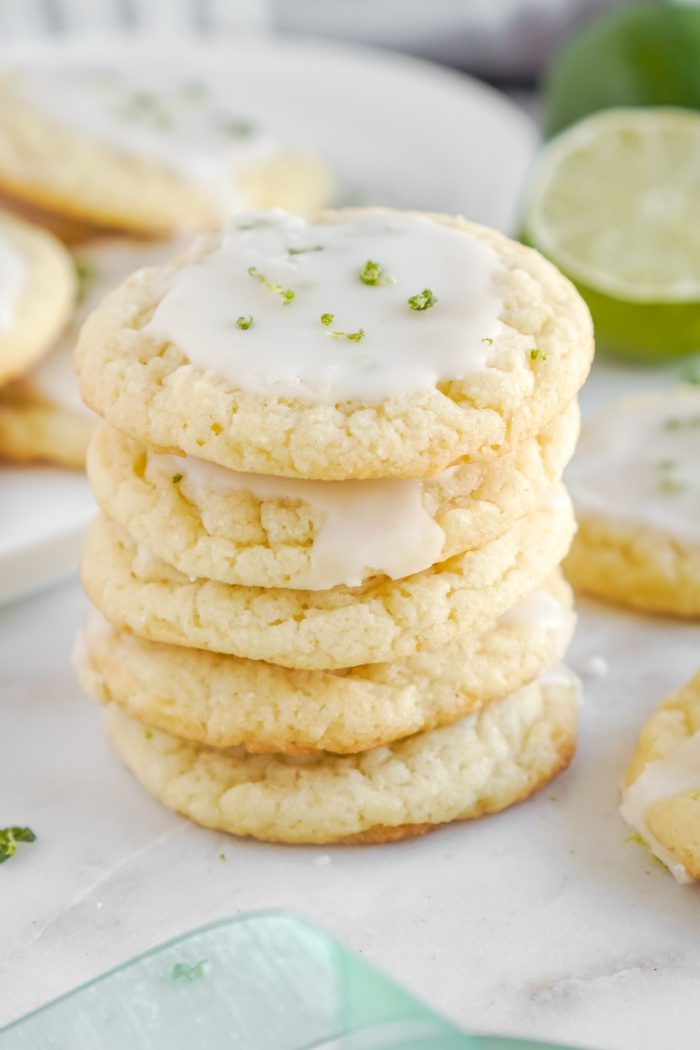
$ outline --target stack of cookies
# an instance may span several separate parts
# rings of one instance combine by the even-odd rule
[[[82,580],[94,607],[83,630],[76,660],[86,691],[107,705],[108,732],[120,756],[153,795],[200,824],[263,839],[291,842],[388,841],[422,833],[442,823],[491,813],[526,797],[566,767],[576,744],[577,681],[561,663],[574,626],[570,592],[558,571],[575,531],[571,504],[559,480],[579,434],[576,399],[594,350],[589,314],[573,287],[538,254],[485,229],[443,216],[373,210],[330,213],[312,223],[278,211],[238,215],[220,235],[201,239],[169,265],[136,273],[105,300],[83,329],[76,353],[82,396],[103,418],[89,450],[88,471],[101,511],[86,537]]]

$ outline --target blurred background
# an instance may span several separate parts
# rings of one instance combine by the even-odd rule
[[[561,40],[600,11],[625,4],[614,0],[0,0],[0,40],[50,33],[80,33],[119,29],[202,34],[256,30],[311,35],[392,47],[464,69],[503,87],[526,88],[533,86],[544,63]]]

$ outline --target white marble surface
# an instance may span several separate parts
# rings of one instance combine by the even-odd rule
[[[563,1040],[602,1050],[649,1050],[695,1044],[700,1023],[700,899],[696,888],[680,888],[633,843],[618,815],[617,784],[643,717],[670,691],[698,669],[700,626],[638,617],[583,602],[570,662],[586,679],[579,752],[571,770],[528,804],[478,823],[447,828],[419,841],[385,847],[328,849],[275,847],[230,839],[192,827],[148,798],[108,750],[100,731],[100,712],[78,694],[68,658],[84,602],[76,581],[0,611],[0,824],[27,823],[39,838],[0,869],[0,1025],[144,949],[206,921],[256,908],[284,907],[315,920],[441,1010],[469,1028]],[[585,398],[589,406],[619,394],[623,386],[655,385],[666,376],[601,367]],[[589,659],[604,656],[611,669],[606,678],[585,677]]]

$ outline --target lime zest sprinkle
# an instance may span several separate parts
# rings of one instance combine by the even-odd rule
[[[147,727],[144,731],[144,736],[146,740],[151,740],[153,737],[153,733],[151,729]]]
[[[220,853],[217,858],[221,861],[226,861],[226,856],[224,853]]]
[[[632,832],[625,837],[625,843],[635,843],[644,849],[655,863],[665,869],[665,864],[657,857],[649,843],[647,841],[642,835],[636,832]]]
[[[352,342],[358,343],[365,337],[365,331],[361,327],[358,331],[350,333],[338,330],[334,330],[326,333],[333,338],[344,338]]]
[[[177,473],[173,475],[171,480],[173,484],[177,484],[181,481],[183,477],[183,473]]]
[[[539,348],[535,347],[529,350],[529,355],[531,360],[538,360],[547,361],[547,355],[542,352]]]
[[[685,426],[692,427],[700,427],[700,414],[698,414],[684,419],[683,418],[673,417],[666,419],[664,423],[664,428],[668,431],[674,431],[680,429]]]
[[[36,834],[28,827],[11,826],[0,830],[0,865],[16,854],[18,843],[33,843],[36,839]]]
[[[325,326],[329,326],[333,323],[334,317],[334,313],[323,313],[320,317],[321,324]]]
[[[438,301],[430,289],[426,288],[421,292],[408,298],[407,302],[411,310],[418,311],[424,311],[433,307]]]
[[[492,346],[494,341],[493,338],[487,337],[485,337],[480,340],[488,346]]]
[[[280,295],[283,301],[283,305],[287,305],[293,301],[295,297],[294,291],[290,289],[285,289],[283,285],[269,281],[266,276],[259,271],[256,266],[249,266],[247,271],[249,275],[256,279],[262,284],[270,290]]]
[[[236,325],[239,329],[244,330],[250,329],[254,322],[254,319],[252,315],[239,316],[236,321]]]
[[[396,284],[396,278],[384,274],[383,266],[375,261],[368,259],[359,271],[358,275],[361,282],[369,286],[388,286]]]
[[[287,250],[288,254],[294,256],[309,253],[316,252],[324,250],[324,246],[320,245],[316,245],[303,248],[288,248]]]
[[[192,982],[196,981],[205,976],[207,960],[203,959],[195,964],[191,965],[180,963],[175,964],[171,972],[171,979]]]
[[[97,277],[98,273],[97,268],[89,260],[82,258],[74,258],[74,267],[77,281],[75,301],[77,306],[82,305],[85,301],[90,283]]]

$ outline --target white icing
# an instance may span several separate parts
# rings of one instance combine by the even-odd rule
[[[25,284],[27,273],[27,268],[25,260],[9,239],[2,237],[0,241],[0,334],[7,332],[11,329],[15,321],[17,307]]]
[[[192,457],[180,457],[151,454],[146,470],[147,478],[152,471],[183,474],[179,486],[184,495],[194,503],[205,503],[207,490],[216,489],[248,492],[258,499],[302,500],[323,518],[310,551],[310,568],[306,576],[295,579],[295,587],[311,590],[324,590],[338,585],[359,586],[368,575],[383,574],[393,579],[403,578],[425,569],[439,561],[445,539],[444,531],[425,510],[422,497],[423,487],[419,480],[309,481],[236,472]]]
[[[112,633],[113,627],[100,611],[90,602],[86,615],[78,630],[71,657],[72,666],[78,669],[88,664],[88,649],[90,641]]]
[[[558,662],[543,670],[537,681],[544,688],[556,688],[567,687],[575,690],[578,702],[581,703],[581,684],[579,680],[564,663]]]
[[[370,403],[434,388],[440,381],[463,378],[486,368],[491,340],[502,329],[498,317],[503,302],[495,283],[502,266],[495,251],[483,241],[423,216],[379,211],[316,225],[278,210],[241,216],[229,223],[213,247],[211,239],[200,242],[204,254],[180,269],[164,272],[161,300],[144,331],[161,341],[174,342],[197,368],[223,377],[241,389],[263,395],[288,396],[321,404],[350,400]],[[394,283],[369,287],[358,276],[368,259],[379,264]],[[424,311],[411,310],[407,299],[429,288],[439,301]],[[249,272],[252,266],[271,283],[295,293],[291,303]],[[365,332],[360,342],[331,334],[360,332]],[[252,316],[253,325],[244,331],[235,322]],[[333,323],[325,327],[319,318],[332,313]],[[288,249],[321,248],[292,255]]]
[[[575,456],[565,475],[578,515],[599,515],[632,525],[650,527],[686,543],[700,544],[700,390],[685,389],[668,391],[651,397],[622,400],[584,431]]]
[[[548,590],[542,588],[533,592],[514,607],[501,616],[500,623],[505,626],[535,625],[538,630],[545,632],[558,632],[573,619],[573,612],[560,603]]]
[[[32,68],[24,67],[13,74],[14,85],[20,96],[36,110],[56,123],[113,146],[128,154],[160,162],[189,182],[206,190],[219,201],[223,214],[243,205],[236,183],[236,171],[273,153],[276,148],[269,135],[249,120],[225,93],[203,79],[176,74],[169,69],[140,68],[128,74],[114,67],[56,68],[46,65]]]
[[[87,268],[87,276],[83,278],[83,295],[64,334],[56,346],[29,374],[28,381],[46,400],[66,411],[94,420],[94,416],[80,398],[73,360],[73,350],[82,324],[103,298],[133,271],[143,267],[161,264],[171,258],[182,247],[176,242],[154,243],[108,240],[79,248],[74,253],[77,261]]]
[[[636,781],[623,789],[620,811],[625,821],[639,833],[651,850],[670,870],[679,884],[688,884],[693,881],[684,867],[671,852],[664,847],[652,833],[646,821],[646,814],[653,805],[662,800],[684,795],[700,789],[700,732],[686,740],[665,758],[648,764]]]

